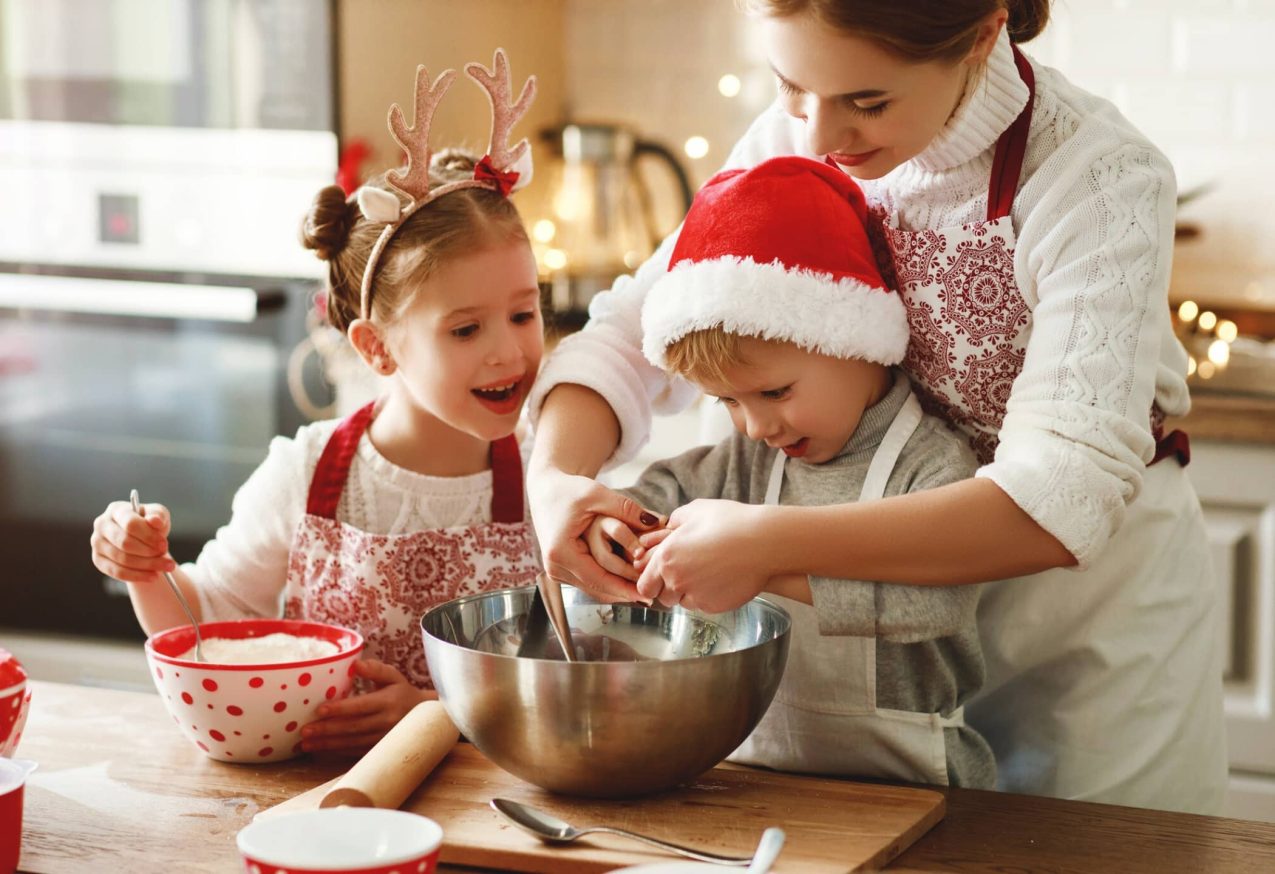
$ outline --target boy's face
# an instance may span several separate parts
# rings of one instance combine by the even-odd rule
[[[511,434],[540,364],[543,351],[543,332],[535,259],[527,242],[518,240],[447,261],[425,283],[408,309],[390,331],[390,344],[404,388],[419,409],[460,431],[488,441]]]
[[[841,359],[810,352],[789,343],[741,337],[740,350],[746,363],[726,369],[724,381],[698,381],[699,388],[725,405],[737,430],[751,439],[761,441],[809,464],[828,462],[839,453],[856,430],[864,410],[880,399],[892,384],[887,367],[855,359]]]

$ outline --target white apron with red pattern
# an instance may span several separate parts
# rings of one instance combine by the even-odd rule
[[[531,584],[538,572],[529,522],[524,519],[521,460],[516,438],[512,435],[492,443],[491,455],[493,479],[492,522],[485,524],[434,529],[399,535],[372,535],[336,519],[336,510],[357,447],[373,416],[371,403],[338,425],[321,455],[310,488],[306,514],[299,523],[291,547],[285,595],[285,617],[327,622],[355,629],[365,638],[364,656],[394,665],[417,686],[433,689],[424,656],[419,619],[430,607],[468,593]]]
[[[1189,445],[1180,431],[1161,438],[1157,411],[1148,411],[1157,441],[1156,456],[1122,526],[1098,560],[1084,573],[1062,569],[991,585],[980,603],[979,620],[988,671],[986,686],[966,707],[968,721],[985,736],[997,754],[1000,786],[1008,790],[1150,807],[1218,812],[1226,780],[1220,665],[1214,592],[1198,502],[1180,466],[1189,460]],[[910,345],[903,365],[927,412],[940,416],[965,432],[982,463],[991,461],[1014,380],[1022,370],[1033,314],[1014,281],[1015,236],[1010,211],[1018,185],[1034,99],[1034,79],[1030,65],[1015,47],[1015,61],[1032,94],[1024,111],[997,143],[989,188],[987,220],[960,227],[912,232],[898,228],[897,216],[877,216],[909,319]],[[1155,464],[1174,455],[1181,464]]]

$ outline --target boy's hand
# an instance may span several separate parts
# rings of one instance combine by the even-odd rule
[[[594,519],[585,535],[585,539],[593,558],[605,571],[635,582],[638,578],[638,572],[632,564],[646,552],[638,535],[622,521],[611,517],[599,516]]]
[[[374,691],[323,704],[318,711],[320,718],[302,727],[302,748],[308,752],[335,750],[361,754],[379,741],[406,713],[423,700],[437,697],[436,693],[418,689],[395,668],[378,660],[363,659],[355,662],[355,674],[378,685]]]
[[[642,597],[669,606],[678,606],[710,613],[724,612],[740,606],[762,591],[777,569],[770,568],[766,534],[766,506],[742,504],[734,501],[699,499],[677,509],[671,516],[666,530],[648,533],[640,538],[646,554],[635,563],[640,573],[636,589]]]
[[[149,583],[162,581],[162,572],[175,570],[177,565],[169,555],[167,538],[171,525],[168,509],[160,504],[143,504],[144,516],[135,513],[129,502],[117,501],[110,504],[100,516],[95,519],[90,540],[93,563],[98,570],[107,575],[131,583]]]

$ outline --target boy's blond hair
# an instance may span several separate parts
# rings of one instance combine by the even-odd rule
[[[746,363],[741,346],[742,335],[726,331],[720,324],[707,328],[693,331],[670,343],[665,349],[665,366],[670,371],[696,383],[726,382],[726,370]]]

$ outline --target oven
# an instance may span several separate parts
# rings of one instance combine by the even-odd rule
[[[288,389],[288,359],[303,337],[324,266],[297,242],[298,223],[316,191],[336,176],[334,6],[330,0],[0,0],[0,190],[7,192],[0,213],[0,568],[0,626],[141,639],[122,584],[105,578],[91,565],[88,541],[94,516],[136,487],[144,501],[166,503],[173,516],[172,555],[190,561],[229,517],[233,493],[265,456],[272,436],[293,433],[304,420]]]

